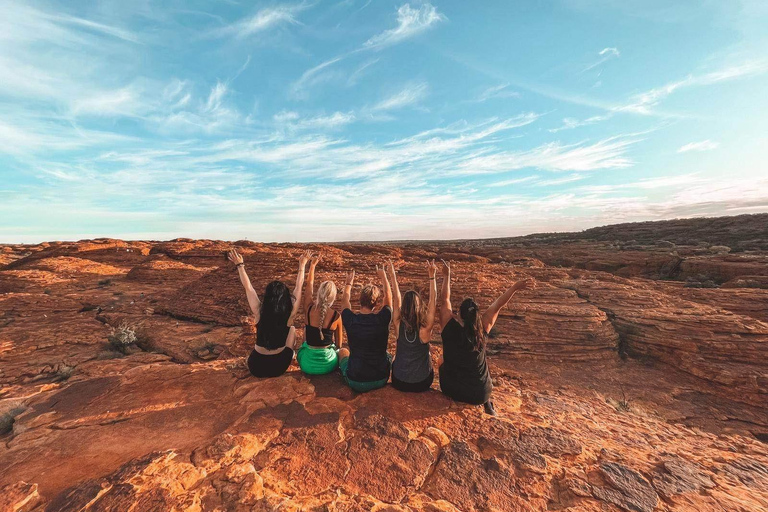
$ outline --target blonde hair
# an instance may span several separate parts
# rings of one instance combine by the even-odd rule
[[[328,310],[335,300],[337,295],[337,287],[333,281],[328,280],[321,283],[318,289],[317,296],[314,304],[320,315],[320,320],[319,327],[321,330],[324,326],[324,320]]]
[[[369,283],[365,285],[362,289],[360,293],[360,303],[361,307],[365,307],[371,309],[373,309],[377,303],[381,292],[379,288],[375,285]]]

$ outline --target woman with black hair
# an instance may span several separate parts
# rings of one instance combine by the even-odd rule
[[[242,284],[245,289],[248,302],[255,319],[257,332],[256,344],[247,361],[250,372],[257,377],[275,377],[284,374],[294,357],[295,327],[292,325],[300,304],[306,266],[311,257],[310,250],[303,253],[299,260],[299,268],[293,294],[282,281],[272,281],[266,287],[262,302],[255,291],[245,270],[242,256],[233,249],[228,252],[228,259],[235,264]]]
[[[391,259],[388,266],[393,289],[393,322],[396,341],[396,353],[392,368],[392,384],[397,390],[408,392],[419,392],[429,390],[434,380],[434,372],[431,362],[429,343],[431,339],[436,310],[436,275],[437,267],[433,261],[427,261],[427,266],[429,281],[429,301],[425,308],[419,292],[410,289],[401,297],[395,269]]]
[[[508,289],[481,315],[478,306],[472,298],[466,298],[461,304],[458,316],[453,313],[450,301],[450,265],[443,260],[442,303],[440,309],[441,335],[443,343],[443,360],[439,367],[440,386],[443,393],[457,401],[473,404],[483,404],[486,412],[491,415],[496,415],[490,396],[493,388],[486,360],[486,337],[493,327],[500,311],[510,300],[517,291],[536,288],[536,280],[528,279],[517,282]]]

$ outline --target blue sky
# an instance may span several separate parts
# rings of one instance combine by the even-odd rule
[[[284,241],[317,241],[488,237],[578,229],[617,222],[768,211],[768,2],[761,0],[658,0],[446,1],[420,2],[353,0],[289,2],[200,1],[153,2],[149,1],[28,2],[0,1],[0,242],[29,242],[105,236],[152,239],[184,237]]]

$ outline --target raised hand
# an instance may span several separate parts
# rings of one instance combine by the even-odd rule
[[[515,283],[515,289],[519,291],[526,290],[531,290],[537,288],[537,281],[531,277],[526,279],[522,280]]]
[[[429,278],[431,279],[436,277],[437,269],[437,265],[436,265],[434,260],[427,260],[427,264],[428,274]]]
[[[299,261],[301,267],[303,268],[305,267],[312,256],[311,250],[307,250],[300,256]]]
[[[233,264],[238,265],[243,263],[243,257],[234,249],[232,249],[228,251],[227,256],[228,260],[232,262]]]
[[[394,265],[391,259],[387,260],[387,268],[392,275],[394,276],[396,272]]]
[[[440,259],[443,265],[442,269],[442,273],[443,277],[449,278],[451,274],[451,271],[449,263],[444,260]]]
[[[379,266],[377,263],[376,268],[376,272],[379,278],[383,281],[387,278],[386,277],[385,266],[383,265]]]
[[[311,268],[315,268],[321,260],[323,255],[319,253],[311,256],[310,265]]]
[[[352,286],[354,281],[355,276],[355,272],[356,271],[352,270],[347,273],[347,275],[345,285],[348,286]]]

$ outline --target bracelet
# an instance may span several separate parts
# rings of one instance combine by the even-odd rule
[[[431,277],[428,279],[432,280],[436,280],[436,277]]]
[[[244,263],[238,263],[237,265],[236,263],[236,268],[243,267],[244,265]]]

